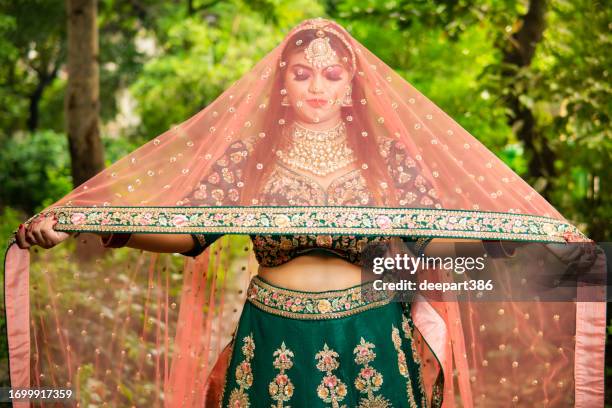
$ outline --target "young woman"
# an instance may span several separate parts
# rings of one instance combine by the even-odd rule
[[[493,239],[563,241],[562,234],[580,234],[518,177],[456,123],[362,47],[342,27],[331,21],[317,19],[304,21],[290,33],[280,46],[203,112],[160,137],[54,205],[56,211],[37,218],[17,231],[15,240],[22,250],[36,244],[49,249],[71,236],[60,230],[96,232],[106,247],[129,247],[152,252],[179,253],[199,260],[203,252],[224,233],[249,233],[259,268],[245,292],[246,300],[240,319],[212,374],[206,371],[208,404],[235,407],[325,407],[418,407],[451,405],[456,387],[465,405],[473,402],[473,390],[491,389],[484,373],[469,375],[464,331],[459,323],[461,310],[449,303],[412,310],[410,303],[396,301],[388,292],[375,290],[362,274],[371,268],[371,248],[384,243],[387,257],[404,251],[413,256],[453,255],[457,241],[480,242]],[[143,207],[154,205],[190,209],[176,216]],[[490,341],[472,336],[470,354],[484,356],[482,345]],[[122,203],[134,207],[143,206],[136,212],[118,209],[112,216],[104,210]],[[509,256],[515,248],[498,242],[497,247]],[[452,378],[452,354],[459,371],[459,378]],[[96,189],[95,201],[86,199]],[[96,208],[82,209],[96,201]],[[520,386],[510,392],[520,395]],[[485,311],[477,317],[489,319]],[[428,369],[422,365],[427,355]]]

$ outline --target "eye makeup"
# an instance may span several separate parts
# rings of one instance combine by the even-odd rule
[[[333,65],[335,66],[331,66],[324,69],[324,73],[327,79],[334,81],[337,81],[342,79],[343,68],[342,67],[338,65]]]
[[[337,81],[342,80],[342,75],[344,71],[343,67],[339,65],[332,65],[334,66],[329,66],[322,69],[322,72],[325,78],[331,81]],[[312,71],[310,68],[300,65],[296,65],[292,68],[292,72],[294,76],[293,80],[299,81],[303,81],[308,79],[312,75]]]

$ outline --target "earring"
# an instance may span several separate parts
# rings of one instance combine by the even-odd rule
[[[342,104],[340,104],[344,107],[349,107],[353,106],[352,103],[352,87],[349,86],[342,100]]]
[[[290,106],[289,100],[287,95],[286,95],[282,97],[281,102],[281,106],[286,106],[284,107]]]

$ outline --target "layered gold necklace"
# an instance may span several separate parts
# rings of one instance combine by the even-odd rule
[[[292,141],[291,145],[286,153],[278,149],[276,154],[283,163],[292,168],[304,170],[319,176],[325,176],[348,165],[355,161],[352,149],[348,148],[346,126],[342,120],[337,125],[330,129],[326,130],[315,130],[307,129],[295,121],[293,126],[291,137]]]

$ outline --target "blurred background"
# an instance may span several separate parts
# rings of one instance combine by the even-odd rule
[[[610,241],[612,206],[610,183],[612,149],[610,72],[612,68],[611,47],[612,10],[607,2],[594,0],[484,0],[476,2],[460,0],[249,0],[96,0],[0,0],[0,233],[7,239],[18,224],[52,203],[114,161],[205,107],[276,45],[293,26],[308,17],[329,17],[344,25],[353,36],[416,87],[501,158],[580,229],[596,241]],[[6,361],[5,323],[0,316],[0,361]],[[9,384],[5,364],[0,365],[0,387]],[[612,355],[607,353],[607,378],[612,379]],[[608,312],[608,345],[612,339],[612,323]],[[612,407],[612,394],[606,398]]]

